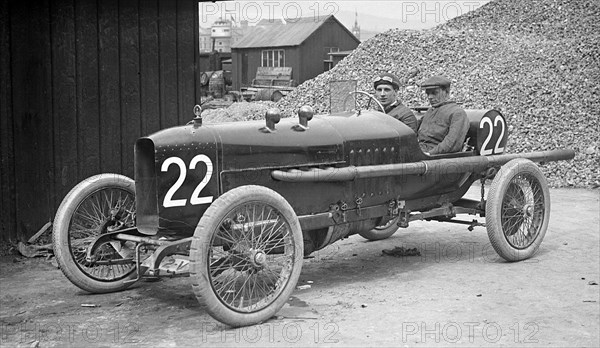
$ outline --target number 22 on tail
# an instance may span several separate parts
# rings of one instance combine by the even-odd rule
[[[490,155],[500,154],[504,152],[504,147],[506,143],[507,134],[506,131],[506,121],[499,113],[490,115],[484,115],[479,122],[479,133],[478,138],[484,140],[480,146],[480,154],[485,156]]]

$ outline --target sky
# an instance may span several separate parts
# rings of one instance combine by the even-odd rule
[[[262,1],[227,1],[203,2],[199,4],[200,23],[201,27],[209,27],[217,18],[225,18],[239,20],[247,20],[252,25],[263,19],[283,19],[287,21],[293,21],[298,18],[315,17],[332,14],[350,30],[354,24],[355,14],[358,14],[358,23],[363,31],[382,32],[392,28],[409,29],[427,29],[443,23],[452,18],[478,8],[485,4],[489,0],[424,0],[406,1],[402,0],[372,1],[314,1],[310,0],[296,1],[285,1],[266,0]]]

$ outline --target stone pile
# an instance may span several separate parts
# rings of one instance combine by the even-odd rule
[[[203,111],[202,116],[205,122],[212,123],[242,121],[264,119],[265,112],[270,108],[276,107],[275,102],[265,101],[247,102],[244,101],[240,102],[236,102],[227,108],[211,109]]]
[[[413,31],[394,29],[378,35],[364,42],[352,53],[331,70],[304,83],[277,104],[286,116],[292,116],[301,105],[310,105],[319,113],[329,112],[329,82],[339,80],[357,80],[359,90],[372,91],[371,81],[379,73],[388,71],[406,78],[402,98],[407,106],[426,105],[426,99],[417,84],[432,75],[445,75],[453,81],[451,96],[465,108],[496,108],[504,114],[509,124],[509,142],[506,152],[513,153],[568,148],[574,149],[577,154],[573,161],[548,163],[542,167],[552,187],[600,187],[600,67],[600,6],[597,0],[570,1],[566,0],[495,0],[476,10],[429,30]],[[416,76],[408,78],[410,70],[419,70]]]

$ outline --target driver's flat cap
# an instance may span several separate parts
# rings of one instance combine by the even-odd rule
[[[421,83],[421,88],[425,89],[432,88],[441,87],[446,88],[450,86],[451,82],[450,80],[442,76],[433,76]]]

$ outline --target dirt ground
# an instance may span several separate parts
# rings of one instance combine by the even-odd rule
[[[463,225],[433,222],[416,222],[384,241],[368,242],[357,235],[336,243],[306,259],[298,286],[311,285],[308,289],[297,289],[277,316],[262,324],[244,328],[231,329],[215,321],[200,308],[192,292],[189,278],[162,279],[156,282],[140,282],[124,292],[91,296],[73,286],[51,262],[42,258],[30,259],[12,256],[2,258],[0,277],[0,345],[28,347],[101,346],[299,346],[452,346],[591,347],[600,345],[600,288],[597,284],[600,280],[600,190],[551,189],[552,211],[548,233],[538,253],[534,258],[519,263],[507,263],[497,256],[489,243],[485,228],[479,227],[471,232]],[[382,254],[382,249],[390,249],[398,246],[419,249],[421,256],[394,257]]]

